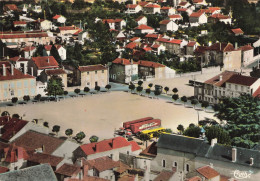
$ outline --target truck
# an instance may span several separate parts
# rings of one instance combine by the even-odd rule
[[[123,124],[123,128],[126,129],[130,129],[130,125],[133,124],[145,121],[150,120],[154,119],[152,118],[154,117],[146,117],[144,118],[143,118],[131,121],[125,122]]]
[[[161,125],[161,120],[159,119],[148,119],[150,120],[146,120],[141,122],[134,123],[130,125],[130,129],[133,134],[136,134],[142,131],[143,130],[144,130],[155,127],[160,127]]]

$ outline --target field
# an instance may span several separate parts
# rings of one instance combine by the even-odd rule
[[[87,137],[83,142],[88,142],[88,138],[93,135],[97,135],[101,139],[105,139],[113,137],[114,130],[122,126],[123,122],[150,116],[161,119],[163,127],[170,128],[176,132],[176,128],[179,124],[183,124],[185,128],[191,123],[197,123],[198,119],[197,111],[192,108],[186,108],[182,105],[175,105],[172,103],[168,103],[164,100],[156,99],[151,99],[147,97],[143,97],[124,92],[109,92],[107,93],[101,93],[94,95],[89,95],[82,97],[70,98],[56,102],[51,102],[23,105],[17,105],[17,106],[1,108],[1,111],[7,110],[11,114],[17,113],[20,115],[25,115],[22,119],[30,121],[34,119],[41,119],[48,122],[51,129],[53,125],[59,125],[61,128],[59,135],[64,135],[65,130],[69,128],[73,129],[74,134],[80,131],[84,131]],[[201,120],[205,117],[213,118],[213,114],[200,111],[199,114]]]

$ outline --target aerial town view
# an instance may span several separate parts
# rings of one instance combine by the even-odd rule
[[[0,181],[241,181],[260,181],[260,0],[0,0]]]

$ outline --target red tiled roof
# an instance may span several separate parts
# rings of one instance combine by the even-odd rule
[[[18,10],[17,6],[14,4],[6,4],[5,7],[6,7],[10,10],[16,11],[17,10]]]
[[[82,72],[93,71],[106,70],[108,69],[104,66],[100,64],[99,65],[95,65],[83,66],[79,66],[78,70]]]
[[[208,7],[209,10],[222,10],[218,7]]]
[[[137,62],[139,65],[139,66],[152,67],[156,68],[161,67],[165,67],[165,66],[161,64],[156,62],[146,61],[141,60]]]
[[[195,12],[191,14],[190,17],[196,17],[197,18],[203,15],[205,13],[201,12]]]
[[[193,0],[193,3],[196,3],[194,4],[198,3],[202,3],[204,1],[202,0]]]
[[[0,166],[0,174],[3,173],[8,172],[10,170],[6,167]]]
[[[169,20],[163,20],[158,23],[161,25],[166,25],[172,21]]]
[[[4,152],[6,156],[4,157],[4,161],[9,163],[13,163],[16,162],[21,159],[27,160],[29,156],[25,149],[22,147],[14,145],[16,144],[13,144],[9,145],[9,147],[4,148]]]
[[[146,47],[144,48],[143,49],[143,50],[148,51],[152,51],[152,48],[150,47]]]
[[[149,38],[155,38],[156,39],[160,37],[162,35],[158,34],[148,34],[144,37]]]
[[[22,72],[14,68],[13,71],[14,69],[14,75],[11,74],[11,64],[8,62],[0,62],[0,81],[8,80],[23,79],[30,78],[34,79],[36,78],[30,75],[26,74],[25,74]],[[3,76],[3,66],[1,65],[5,64],[6,72],[6,76]]]
[[[58,64],[54,57],[52,56],[44,56],[42,57],[32,57],[32,61],[34,62],[38,69],[42,69],[55,68],[59,68]]]
[[[126,65],[130,65],[131,63],[131,61],[127,59],[121,58],[116,58],[112,63]],[[138,64],[135,62],[133,62],[133,64]]]
[[[64,140],[54,137],[41,133],[36,132],[31,130],[28,131],[19,137],[14,140],[13,142],[18,146],[24,147],[27,150],[33,150],[44,147],[44,149],[43,153],[51,154],[52,153],[59,147],[64,143]]]
[[[227,45],[223,50],[223,52],[227,52],[234,51],[235,50],[233,45],[229,43]]]
[[[208,80],[203,83],[208,84],[214,85],[220,87],[224,86],[224,85],[229,78],[234,75],[238,74],[237,72],[227,71],[223,72],[222,73],[217,75],[218,76],[215,76]],[[222,80],[220,80],[220,76],[222,76]]]
[[[165,6],[160,9],[162,10],[168,10],[172,8],[173,7],[165,7]]]
[[[0,138],[3,140],[8,141],[17,133],[29,122],[27,121],[16,118],[5,117],[1,117],[0,125],[4,127],[0,128],[4,131],[3,132]]]
[[[0,39],[12,39],[27,38],[33,38],[48,37],[48,34],[45,32],[23,32],[17,31],[19,32],[0,32]]]
[[[131,145],[125,138],[121,137],[116,137],[112,139],[105,140],[95,143],[84,144],[79,147],[84,151],[84,153],[87,155],[89,155],[103,152],[107,151],[124,147],[131,146]]]
[[[250,45],[246,45],[241,47],[238,49],[244,51],[252,50],[254,48]]]
[[[31,51],[37,48],[33,46],[25,46],[27,47],[23,48],[23,51],[28,52],[29,51]]]
[[[187,45],[187,47],[194,47],[196,44],[196,42],[194,41],[190,41]]]
[[[141,1],[137,3],[139,4],[138,5],[142,6],[142,7],[146,6],[149,2]]]
[[[230,19],[230,17],[226,15],[218,14],[212,14],[214,15],[210,16],[211,18],[220,19]]]
[[[42,153],[37,153],[30,155],[27,160],[32,162],[41,164],[45,163],[49,163],[51,166],[56,167],[64,158],[48,154]]]
[[[180,1],[179,6],[184,6],[189,2],[183,2],[185,1],[181,2]]]
[[[166,181],[170,180],[170,179],[174,174],[176,172],[166,170],[162,170],[161,173],[152,181]]]
[[[172,15],[167,16],[170,18],[178,19],[182,18],[182,16],[178,14],[174,14]]]
[[[169,40],[165,38],[159,38],[155,41],[162,42],[168,42]]]
[[[128,4],[127,6],[126,4],[126,8],[134,9],[139,5],[137,4]]]
[[[50,51],[52,47],[52,45],[45,45],[44,47],[46,51]]]
[[[157,44],[154,44],[153,43],[152,48],[156,49],[161,45]]]
[[[213,51],[217,51],[220,52],[224,51],[225,47],[229,44],[227,43],[214,43],[214,44],[207,48],[207,50]]]
[[[250,86],[255,83],[258,79],[259,78],[247,76],[236,74],[237,75],[233,75],[225,82],[236,84],[247,86]]]
[[[198,176],[194,176],[194,177],[186,179],[185,181],[202,181],[202,179]]]
[[[225,175],[220,175],[220,181],[230,181],[230,177],[224,176]]]
[[[125,46],[125,48],[132,49],[136,48],[137,47],[137,43],[133,42],[131,42]]]
[[[51,19],[56,19],[56,20],[62,16],[60,15],[56,15]]]
[[[152,157],[156,157],[157,153],[157,149],[156,142],[153,142],[153,143],[149,145],[146,149],[141,152],[140,155],[151,156]]]
[[[189,9],[185,8],[178,8],[177,11],[181,12],[185,12]]]
[[[82,29],[78,29],[74,34],[73,32],[73,35],[77,35],[83,31]]]
[[[121,176],[118,180],[119,181],[135,181],[135,176],[133,175],[125,175]]]
[[[62,46],[57,44],[53,45],[55,46],[58,51]]]
[[[147,8],[160,8],[161,6],[157,4],[149,4],[143,7]]]
[[[211,179],[215,177],[220,175],[218,172],[209,166],[206,166],[196,169],[197,171],[198,172],[206,178],[209,179]]]
[[[60,31],[73,30],[78,30],[79,28],[75,26],[64,26],[62,27],[58,27]]]
[[[132,41],[132,42],[136,40],[140,39],[140,37],[134,37],[129,40]]]
[[[231,29],[231,31],[235,34],[244,34],[244,32],[239,28],[235,29]]]
[[[199,46],[195,49],[195,53],[198,54],[204,54],[208,47],[204,46]]]
[[[66,70],[60,69],[55,69],[51,70],[47,70],[45,71],[47,75],[50,75],[48,76],[53,75],[68,74],[64,71]]]
[[[144,30],[147,29],[153,30],[154,28],[151,27],[143,24],[140,25],[134,29]]]
[[[173,40],[168,41],[168,43],[177,44],[181,44],[182,40],[175,39],[171,39]]]
[[[139,21],[145,17],[146,16],[140,16],[135,20],[138,21]]]
[[[28,23],[24,21],[14,21],[13,24],[16,25],[20,25],[21,24],[26,25]]]
[[[15,57],[9,58],[9,60],[14,61],[28,61],[30,60],[23,57],[17,56]]]
[[[67,176],[69,176],[69,177],[77,175],[81,170],[81,168],[79,166],[66,163],[65,163],[54,172],[56,173]]]

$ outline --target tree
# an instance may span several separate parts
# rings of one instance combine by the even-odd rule
[[[75,138],[77,138],[75,139],[79,142],[81,142],[81,139],[82,141],[85,137],[86,136],[84,132],[80,131],[82,132],[77,133]]]
[[[173,96],[172,94],[172,99],[175,101],[179,99],[179,95],[178,94],[174,94]]]
[[[143,87],[139,86],[138,86],[136,89],[139,94],[140,94],[141,91],[142,93]]]
[[[47,92],[47,95],[50,96],[54,96],[56,100],[56,96],[59,95],[63,95],[64,91],[63,87],[62,80],[59,76],[52,76],[49,80],[47,84],[47,89],[46,87],[45,92]]]
[[[94,135],[90,137],[89,140],[91,143],[98,142],[98,139],[100,139],[96,136]]]
[[[178,90],[177,88],[173,88],[172,92],[175,94],[179,91]]]
[[[139,86],[142,86],[143,82],[144,81],[139,80],[138,83]]]
[[[50,52],[50,56],[53,56],[58,63],[61,64],[61,58],[55,46],[56,45],[52,45]]]
[[[187,101],[187,97],[186,96],[182,96],[181,99],[182,102],[184,102],[184,106]]]
[[[147,147],[147,141],[150,140],[150,136],[146,134],[140,134],[139,138],[140,138],[141,141],[146,142],[146,149]]]
[[[211,127],[206,127],[206,130],[205,128],[206,133],[205,134],[209,142],[211,143],[211,140],[215,138],[217,138],[218,143],[226,145],[230,145],[231,144],[231,140],[229,135],[227,131],[226,131],[222,128],[218,126],[209,126]]]
[[[154,93],[154,94],[158,99],[157,95],[158,96],[162,93],[158,90],[155,90]]]
[[[129,87],[130,91],[131,89],[131,94],[133,90],[134,92],[135,86],[134,84],[130,84]]]
[[[41,94],[37,94],[34,98],[34,100],[39,101],[40,101],[41,97]]]
[[[201,134],[201,130],[200,127],[196,126],[192,127],[188,127],[187,129],[184,129],[186,130],[182,133],[186,136],[192,137],[199,138]]]
[[[166,95],[169,90],[169,87],[165,86],[167,87],[164,87],[164,89],[166,93]]]
[[[66,97],[68,95],[68,91],[64,91],[63,93]]]
[[[23,95],[23,100],[27,102],[30,100],[30,96],[29,95],[25,95],[24,97]]]
[[[205,110],[209,105],[209,102],[207,101],[203,101],[201,105]]]
[[[73,135],[73,130],[71,129],[67,129],[65,132],[66,135],[70,137],[71,137],[72,133]]]
[[[181,124],[179,124],[177,128],[178,131],[182,134],[184,130],[184,126]]]
[[[150,88],[146,89],[145,91],[148,96],[148,98],[151,92]]]
[[[84,87],[84,92],[87,93],[90,91],[89,87]]]
[[[78,95],[80,93],[80,89],[76,88],[75,90],[74,88],[74,93],[76,93]]]
[[[7,111],[5,111],[1,113],[1,116],[10,116],[10,113]]]
[[[81,9],[86,7],[86,2],[85,4],[84,0],[75,0],[71,7],[72,7],[72,9],[80,10]]]
[[[45,127],[49,128],[49,126],[48,122],[44,122],[43,125]]]
[[[17,103],[18,99],[17,97],[13,97],[11,100],[13,104],[14,102],[14,104]]]
[[[154,132],[153,135],[154,138],[156,138],[156,141],[160,136],[161,134],[158,132]]]
[[[100,90],[100,86],[95,86],[94,90],[95,89],[98,93]]]
[[[56,125],[54,125],[52,129],[52,132],[56,133],[57,136],[58,134],[58,133],[60,130],[60,126]]]
[[[153,83],[149,83],[148,86],[151,90],[151,87],[152,89]]]
[[[194,98],[191,102],[191,103],[194,107],[195,109],[195,105],[199,102],[195,99]]]
[[[19,114],[14,114],[13,113],[12,118],[16,118],[19,119],[20,118]]]
[[[104,87],[109,91],[111,89],[111,85],[109,84],[108,84]]]
[[[165,131],[167,133],[171,133],[169,134],[173,133],[172,129],[168,128],[166,128]]]
[[[190,123],[189,126],[189,128],[194,127],[195,127],[195,124],[194,123]]]

